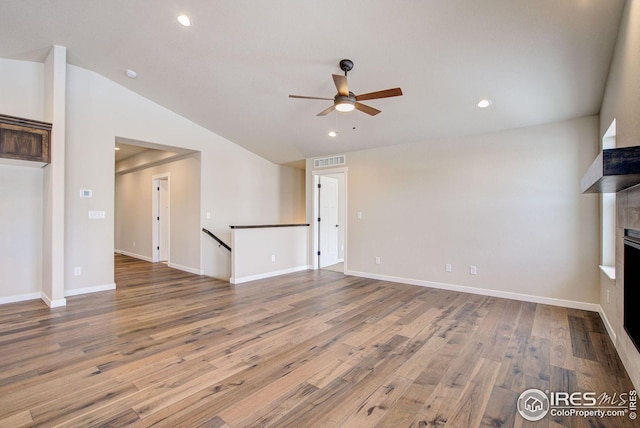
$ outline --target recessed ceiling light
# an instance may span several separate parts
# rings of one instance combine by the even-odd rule
[[[335,131],[330,131],[328,134],[328,136],[332,137],[336,137],[337,136],[337,132]]]
[[[482,109],[490,107],[492,105],[492,101],[488,99],[482,99],[477,103],[477,107]]]
[[[131,69],[126,69],[125,71],[125,75],[130,78],[132,79],[136,79],[138,75],[137,76],[137,72]]]
[[[120,148],[116,146],[114,149],[116,150],[114,151],[119,151],[120,149]]]
[[[184,15],[179,15],[177,18],[178,22],[182,25],[186,27],[189,27],[191,24],[191,22],[188,16]]]

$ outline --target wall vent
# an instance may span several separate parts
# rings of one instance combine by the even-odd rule
[[[345,155],[339,155],[323,158],[314,159],[314,168],[320,168],[332,166],[344,165],[346,162]]]

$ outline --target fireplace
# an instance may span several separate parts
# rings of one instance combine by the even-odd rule
[[[627,229],[624,237],[624,327],[639,352],[640,352],[640,309],[637,304],[640,302],[640,231]]]

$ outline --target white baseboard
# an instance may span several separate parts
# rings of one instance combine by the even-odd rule
[[[64,295],[66,297],[79,295],[98,292],[112,290],[116,289],[116,283],[111,283],[109,284],[100,285],[96,286],[88,287],[77,289],[65,290]]]
[[[42,292],[37,292],[35,293],[31,293],[13,296],[1,297],[0,300],[0,304],[12,303],[16,302],[39,299],[43,300],[50,308],[58,307],[66,305],[66,299],[51,300],[47,295]],[[116,288],[116,284],[114,283],[84,288],[79,289],[67,290],[64,291],[64,296],[66,297],[103,291],[112,290]]]
[[[35,293],[31,293],[11,296],[1,297],[0,298],[0,304],[3,304],[12,303],[30,300],[40,299],[41,297],[41,293],[39,292],[33,292]]]
[[[54,308],[59,307],[66,306],[66,299],[63,298],[61,299],[52,300],[43,292],[40,293],[40,297],[45,303],[50,308]]]
[[[355,276],[420,286],[481,295],[550,305],[590,311],[599,312],[600,304],[568,300],[510,292],[450,284],[384,275],[348,270],[344,274]]]
[[[292,268],[276,271],[242,277],[231,277],[228,281],[232,284],[238,284],[251,281],[273,277],[296,272],[311,269],[313,267],[309,265],[305,265]]]
[[[153,262],[152,258],[150,257],[122,250],[114,250],[114,252],[120,254],[128,256],[142,260],[149,262]]]
[[[598,311],[602,319],[606,329],[614,345],[615,346],[616,346],[617,334],[616,334],[614,329],[607,317],[606,314],[600,304],[599,306],[599,310]]]
[[[184,271],[190,273],[198,275],[203,275],[204,271],[203,270],[190,267],[177,264],[169,262],[168,267]]]

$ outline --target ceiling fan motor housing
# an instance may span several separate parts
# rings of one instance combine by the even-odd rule
[[[335,96],[334,101],[337,102],[341,102],[354,103],[357,101],[355,95],[350,90],[349,95],[350,96],[345,96],[338,94]]]

